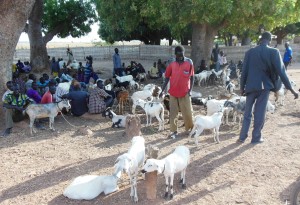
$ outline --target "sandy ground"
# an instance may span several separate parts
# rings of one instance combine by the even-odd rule
[[[137,110],[142,121],[142,133],[146,141],[146,145],[152,144],[160,148],[159,159],[173,151],[177,145],[187,145],[191,152],[191,162],[187,169],[187,190],[182,190],[179,185],[179,174],[175,174],[174,185],[175,195],[172,201],[164,200],[163,196],[165,188],[163,175],[158,175],[157,200],[146,200],[145,183],[140,177],[137,184],[138,190],[139,204],[176,204],[227,205],[242,204],[261,205],[266,204],[271,205],[288,204],[290,192],[300,178],[300,148],[299,132],[300,128],[300,107],[299,100],[293,100],[292,95],[288,92],[285,106],[278,107],[275,114],[268,114],[263,133],[266,142],[258,145],[250,145],[250,138],[243,144],[235,144],[239,131],[237,125],[221,125],[220,144],[215,143],[209,130],[202,134],[198,148],[194,143],[187,143],[187,137],[182,134],[176,139],[166,139],[169,132],[169,126],[166,122],[166,129],[162,132],[157,132],[158,124],[156,120],[152,127],[145,127],[145,117],[141,109]],[[88,116],[82,117],[66,116],[67,120],[75,126],[86,125],[92,130],[92,134],[88,135],[81,134],[76,127],[69,126],[61,116],[56,117],[55,122],[56,131],[40,130],[33,136],[29,135],[28,120],[17,124],[8,138],[0,138],[0,192],[0,204],[13,205],[19,205],[23,204],[38,205],[46,204],[53,205],[75,204],[86,205],[98,204],[105,205],[114,205],[134,204],[130,199],[129,178],[124,174],[119,184],[120,190],[108,196],[102,194],[92,201],[82,201],[70,200],[62,195],[63,191],[72,181],[76,176],[91,174],[104,175],[113,173],[113,166],[117,157],[127,151],[130,146],[130,141],[123,135],[124,129],[111,128],[111,122],[99,115]],[[102,77],[110,77],[112,62],[99,63],[94,66],[102,72]],[[287,74],[300,86],[300,65],[293,65]],[[195,90],[202,92],[204,96],[215,93],[219,88],[195,86]],[[194,106],[194,114],[205,113],[201,106]],[[146,68],[154,62],[142,62]],[[270,100],[274,101],[275,97],[271,96]],[[180,133],[184,129],[180,127]],[[160,80],[155,82],[161,84]]]

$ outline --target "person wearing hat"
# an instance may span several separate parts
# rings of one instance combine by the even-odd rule
[[[171,133],[169,137],[173,138],[173,139],[177,137],[178,133],[177,129],[178,115],[179,110],[182,114],[183,118],[185,127],[185,131],[188,131],[193,128],[192,108],[191,101],[191,92],[193,87],[194,77],[194,68],[192,60],[184,56],[184,48],[181,46],[177,46],[175,49],[175,58],[172,59],[166,69],[165,75],[165,79],[160,96],[161,97],[169,81],[170,81],[170,88],[168,91],[170,95],[170,129]]]
[[[250,49],[245,54],[240,82],[240,89],[241,95],[246,95],[246,101],[242,126],[240,133],[239,138],[236,142],[242,143],[246,140],[250,126],[252,115],[252,109],[254,116],[254,122],[252,134],[252,138],[251,143],[262,143],[264,140],[262,136],[261,131],[263,128],[265,119],[267,103],[268,103],[270,91],[275,87],[271,79],[269,70],[273,71],[275,74],[276,72],[287,89],[291,91],[295,98],[298,98],[298,95],[292,87],[289,79],[287,75],[279,50],[275,48],[269,47],[269,44],[272,36],[270,32],[263,32],[260,42],[260,45]]]

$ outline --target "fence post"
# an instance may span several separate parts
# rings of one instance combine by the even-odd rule
[[[145,179],[146,193],[147,199],[154,200],[152,199],[156,199],[157,191],[157,171],[153,171],[155,172],[150,172],[145,174]],[[150,158],[157,159],[158,157],[159,148],[152,145],[149,145],[148,148],[148,155]]]

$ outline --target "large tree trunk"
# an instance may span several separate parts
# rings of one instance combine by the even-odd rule
[[[46,45],[47,42],[44,41],[41,28],[42,28],[41,22],[43,14],[43,0],[36,0],[36,2],[29,18],[28,33],[28,35],[30,43],[30,60],[32,67],[32,69],[36,72],[49,71],[50,69],[47,50]]]
[[[195,68],[199,66],[202,59],[206,61],[207,65],[209,62],[213,46],[214,38],[217,33],[217,29],[210,26],[211,25],[203,24],[198,24],[194,23],[192,26],[193,30],[192,35],[192,50],[191,57],[194,63]]]
[[[36,0],[0,0],[0,17],[1,21],[0,26],[0,93],[4,93],[5,87],[6,82],[12,78],[12,69],[11,71],[15,49],[21,34],[24,29],[27,20],[31,12],[33,6]],[[3,116],[0,112],[1,118]]]

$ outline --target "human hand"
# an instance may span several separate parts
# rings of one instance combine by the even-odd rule
[[[240,95],[243,96],[245,95],[245,91],[244,90],[240,90]]]

